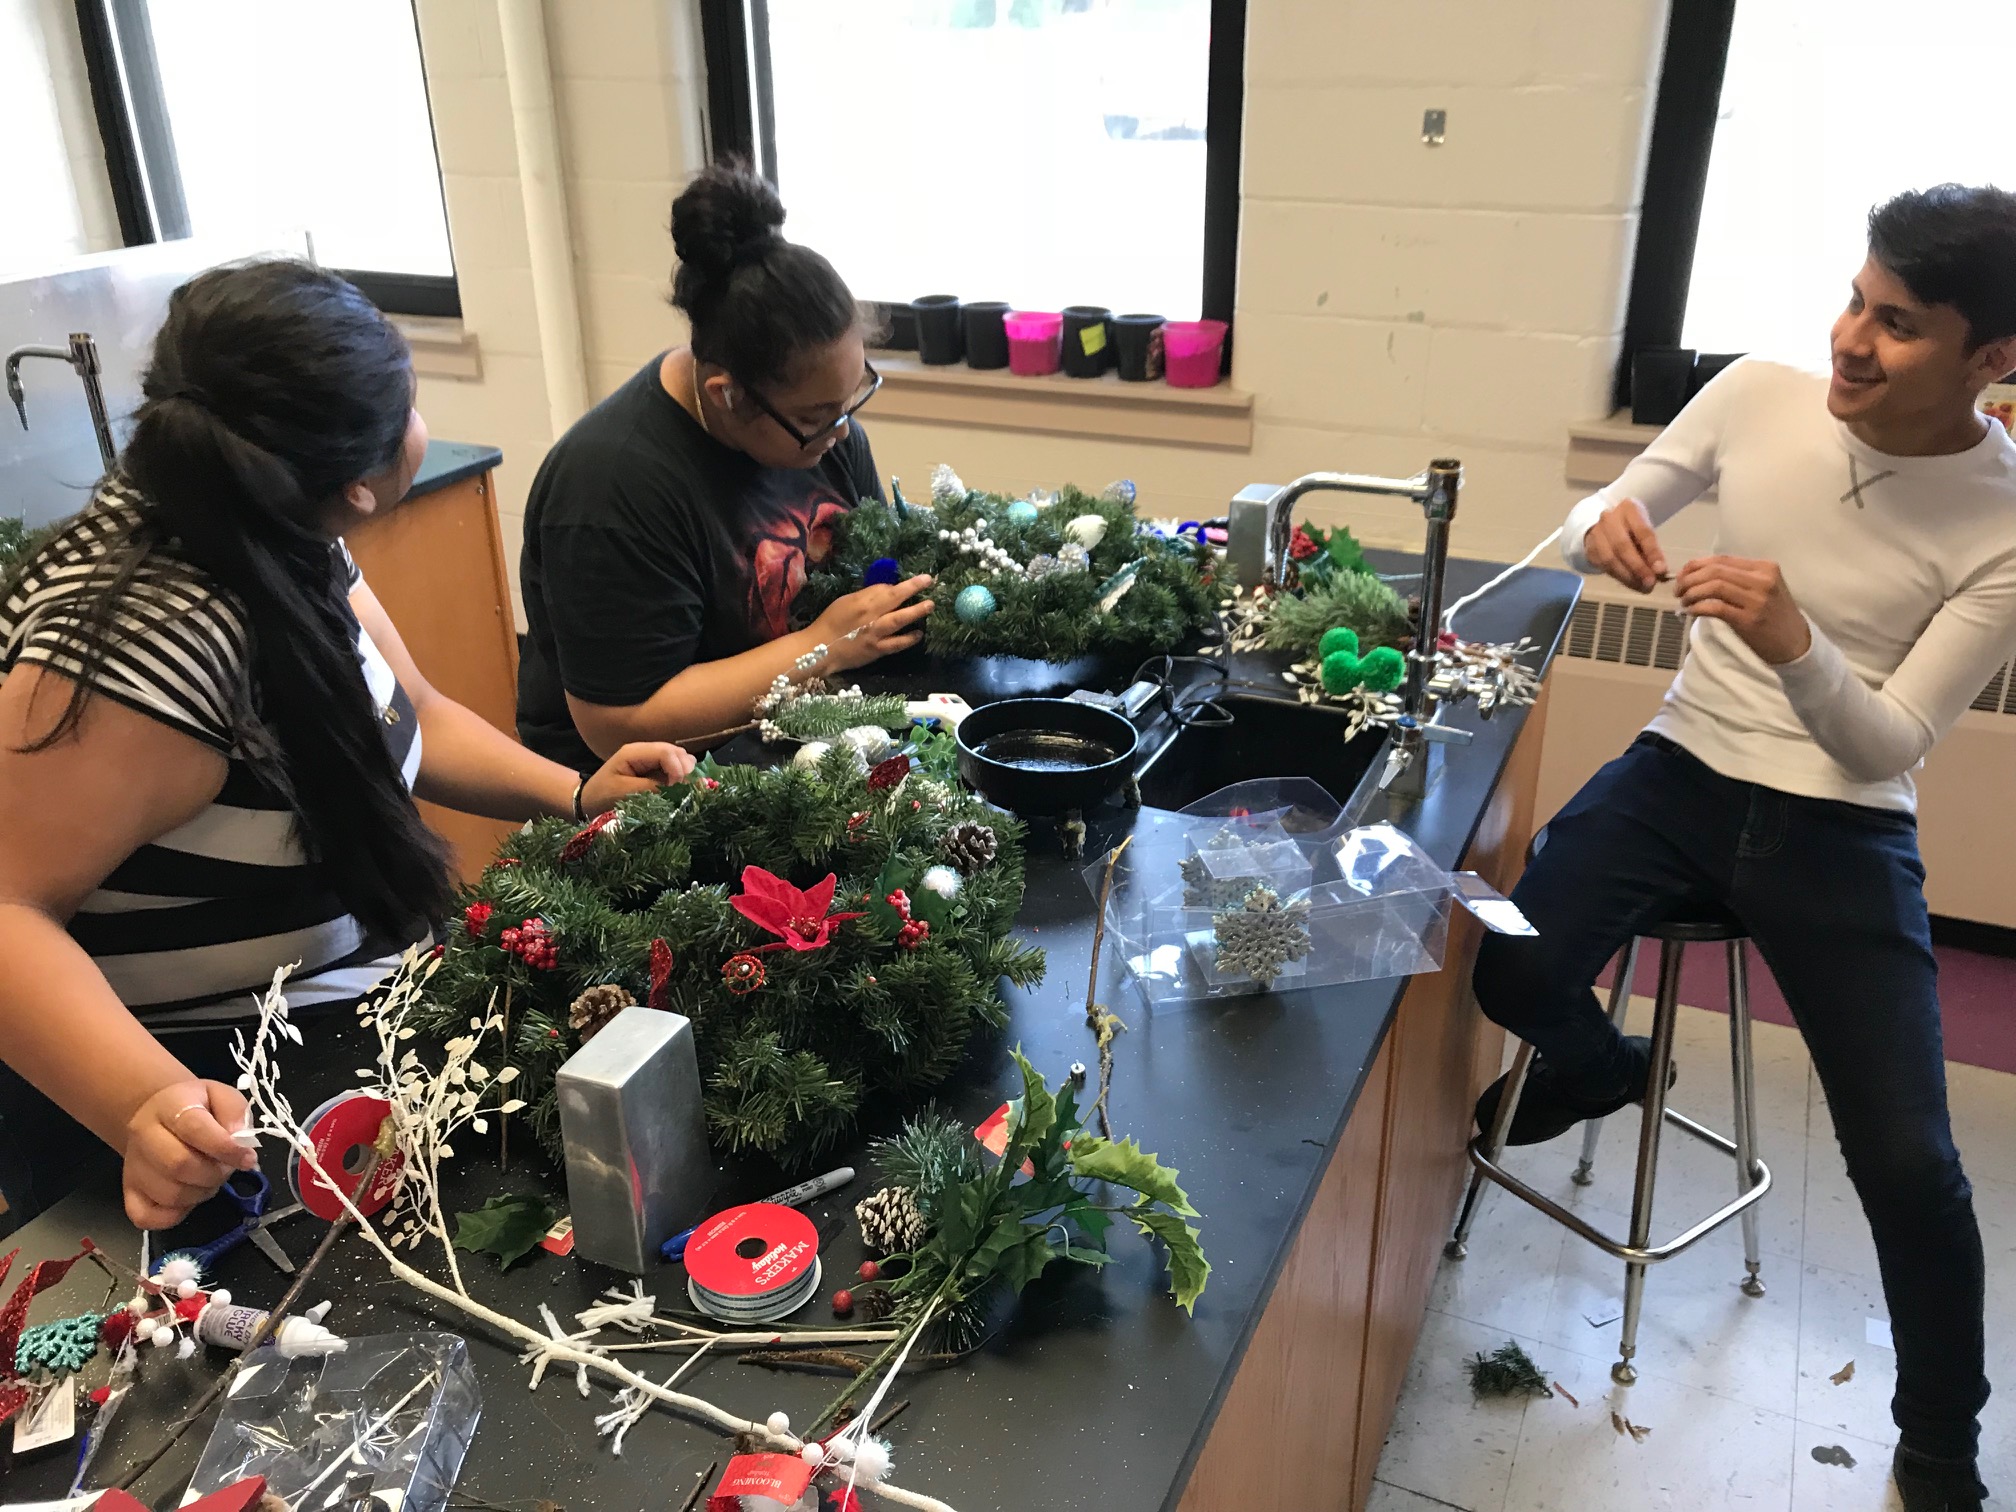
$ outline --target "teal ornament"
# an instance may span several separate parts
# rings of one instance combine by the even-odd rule
[[[1039,516],[1037,506],[1027,500],[1017,500],[1006,506],[1005,515],[1009,521],[1019,526],[1025,526],[1035,523]]]
[[[1405,658],[1399,650],[1390,646],[1379,646],[1364,654],[1361,663],[1362,685],[1376,692],[1389,692],[1399,687],[1406,674]]]
[[[28,1327],[21,1333],[17,1347],[15,1365],[16,1373],[26,1374],[39,1369],[58,1375],[71,1374],[83,1368],[98,1351],[103,1314],[86,1314]]]
[[[998,605],[994,593],[984,585],[972,584],[960,591],[955,598],[953,607],[955,615],[960,622],[970,625],[976,625],[990,618],[996,611]]]
[[[1331,627],[1325,631],[1319,641],[1317,650],[1319,659],[1325,659],[1339,651],[1347,651],[1356,656],[1361,648],[1356,633],[1348,627]]]

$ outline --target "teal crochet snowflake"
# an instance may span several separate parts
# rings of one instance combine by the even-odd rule
[[[17,1373],[26,1374],[39,1368],[57,1375],[74,1373],[82,1368],[97,1352],[103,1314],[85,1314],[32,1326],[24,1330],[17,1346],[15,1366]]]

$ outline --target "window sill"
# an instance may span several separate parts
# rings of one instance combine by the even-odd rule
[[[1073,379],[1060,374],[1032,378],[959,366],[927,367],[912,353],[876,351],[870,357],[885,383],[866,417],[1115,439],[1139,440],[1249,452],[1253,437],[1253,396],[1222,384],[1210,389],[1179,389],[1160,383],[1126,383],[1110,372],[1098,379]]]
[[[1629,418],[1629,411],[1620,409],[1607,418],[1570,424],[1565,476],[1572,485],[1599,488],[1615,480],[1631,462],[1662,433],[1663,426],[1634,424]]]
[[[415,376],[476,382],[482,380],[482,365],[477,335],[466,329],[460,318],[395,315],[388,317],[409,343]]]

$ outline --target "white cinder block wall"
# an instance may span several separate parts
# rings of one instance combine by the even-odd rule
[[[1469,476],[1456,547],[1472,556],[1513,557],[1557,523],[1573,493],[1561,479],[1566,424],[1605,413],[1627,286],[1645,138],[1666,17],[1662,0],[1254,0],[1249,15],[1244,187],[1234,383],[1256,395],[1256,440],[1251,454],[868,419],[882,470],[921,483],[936,461],[951,461],[971,483],[1006,489],[1133,476],[1156,513],[1214,513],[1244,483],[1325,468],[1408,473],[1436,454],[1462,456]],[[680,333],[664,300],[670,261],[666,216],[679,182],[703,161],[703,92],[693,0],[601,0],[548,5],[591,383],[599,396]],[[437,436],[494,442],[507,452],[499,493],[514,557],[526,485],[550,440],[494,0],[418,0],[466,322],[482,343],[483,380],[424,382],[421,399]],[[1398,506],[1320,504],[1376,543],[1415,542],[1420,522]],[[1420,117],[1431,106],[1449,112],[1446,144],[1423,146]],[[926,235],[929,206],[898,215]],[[885,206],[864,217],[863,233],[888,224]]]

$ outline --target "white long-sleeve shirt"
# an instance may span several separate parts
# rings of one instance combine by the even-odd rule
[[[2016,649],[2016,445],[2001,425],[1986,423],[1981,441],[1962,453],[1924,457],[1889,456],[1860,442],[1826,410],[1826,376],[1746,359],[1718,375],[1615,482],[1575,506],[1563,530],[1563,555],[1581,573],[1594,571],[1583,551],[1585,534],[1603,510],[1627,498],[1641,502],[1656,528],[1712,487],[1720,497],[1716,553],[1777,562],[1812,631],[1811,649],[1794,663],[1770,667],[1720,620],[1698,619],[1691,625],[1688,656],[1650,726],[1723,775],[1797,794],[1912,812],[1916,803],[1912,772]]]

